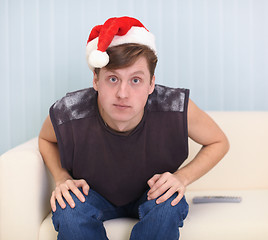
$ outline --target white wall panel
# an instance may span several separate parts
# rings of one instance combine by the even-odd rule
[[[1,89],[0,102],[1,113],[0,122],[0,132],[1,136],[0,153],[38,134],[43,121],[48,113],[48,109],[55,100],[61,97],[67,92],[91,86],[92,74],[88,69],[85,59],[85,47],[90,29],[97,24],[101,24],[109,17],[127,15],[137,17],[156,35],[159,60],[156,75],[158,83],[174,87],[185,87],[191,89],[191,97],[202,109],[207,110],[268,111],[268,99],[267,95],[268,85],[268,1],[264,0],[114,0],[0,0],[0,84]]]

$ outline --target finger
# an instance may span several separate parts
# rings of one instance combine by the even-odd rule
[[[56,210],[56,204],[55,191],[53,191],[50,199],[51,208],[54,213]]]
[[[81,180],[76,180],[74,181],[77,188],[78,187],[82,187],[83,192],[85,195],[89,195],[88,194],[90,188],[86,181],[83,179],[79,179]]]
[[[159,177],[154,183],[151,187],[150,191],[147,193],[151,194],[155,191],[162,185],[166,182],[166,180],[161,174]]]
[[[85,198],[81,192],[77,187],[75,183],[75,182],[72,181],[68,183],[68,185],[70,189],[70,191],[72,191],[75,195],[81,202],[85,202]]]
[[[165,183],[158,187],[154,192],[149,195],[149,198],[152,199],[150,200],[155,199],[159,197],[168,191],[171,187],[170,183],[166,182]]]
[[[155,191],[158,191],[159,188],[167,182],[168,176],[167,174],[162,174],[151,188],[149,192],[147,193],[150,195],[154,194]]]
[[[84,194],[87,195],[88,195],[89,191],[90,188],[88,184],[84,185],[83,184],[82,189]]]
[[[185,195],[181,192],[180,191],[178,195],[171,203],[171,205],[174,206],[178,204],[183,197]]]
[[[156,182],[157,182],[161,175],[159,174],[155,174],[152,178],[147,181],[147,185],[148,184],[151,189]]]
[[[166,194],[164,194],[156,200],[156,204],[159,204],[166,201],[167,200],[176,192],[175,188],[170,188],[169,190],[164,193]]]
[[[55,198],[58,203],[63,210],[66,206],[66,205],[62,197],[62,195],[61,191],[59,187],[58,186],[55,190],[55,195],[54,193],[55,197]]]
[[[75,207],[75,203],[69,192],[70,191],[64,191],[63,190],[62,195],[70,207],[73,208]]]

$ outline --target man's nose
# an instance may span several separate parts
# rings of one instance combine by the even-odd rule
[[[118,84],[117,97],[122,98],[127,98],[129,95],[129,86],[127,82],[121,81],[119,85]]]

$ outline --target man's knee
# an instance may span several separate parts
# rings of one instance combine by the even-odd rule
[[[172,207],[171,202],[178,196],[175,193],[171,198],[159,204],[156,204],[156,200],[147,201],[140,205],[139,210],[139,214],[140,220],[134,227],[130,239],[179,239],[179,227],[183,227],[183,220],[187,217],[189,207],[184,197],[181,200],[177,205],[173,206]]]
[[[156,204],[156,200],[153,200],[147,201],[140,206],[139,210],[140,218],[142,218],[149,213],[158,217],[162,216],[165,218],[170,216],[172,218],[178,219],[179,221],[183,221],[186,217],[188,213],[189,209],[189,207],[185,199],[185,197],[183,197],[177,205],[173,206],[171,204],[172,201],[176,198],[178,194],[176,192],[174,195],[164,202],[159,204]]]
[[[88,239],[88,236],[90,236],[94,239],[103,239],[107,240],[106,232],[101,220],[102,212],[94,206],[92,205],[90,200],[87,201],[87,197],[85,202],[81,202],[75,195],[71,193],[71,197],[72,196],[75,203],[75,207],[71,208],[66,202],[66,206],[63,210],[57,202],[57,208],[52,217],[53,222],[55,230],[58,231],[58,239],[77,239],[81,240]]]
[[[65,208],[61,208],[57,201],[56,204],[56,210],[57,211],[53,212],[52,219],[56,232],[57,230],[58,232],[60,224],[61,226],[63,225],[67,227],[77,226],[82,219],[83,221],[83,217],[88,219],[92,217],[93,218],[98,219],[100,214],[100,213],[92,204],[91,206],[85,195],[86,200],[85,202],[81,202],[71,191],[69,191],[71,196],[75,203],[75,207],[74,208],[70,207],[70,206],[65,199],[64,199],[66,206]]]

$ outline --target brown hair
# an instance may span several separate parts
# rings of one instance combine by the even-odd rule
[[[110,70],[115,69],[123,68],[131,66],[139,57],[144,57],[147,61],[151,79],[153,77],[158,59],[157,58],[156,54],[148,47],[144,45],[132,43],[126,43],[128,44],[123,44],[116,46],[111,47],[106,50],[109,56],[109,63],[104,67]],[[100,68],[95,68],[94,72],[98,75],[99,74]]]

